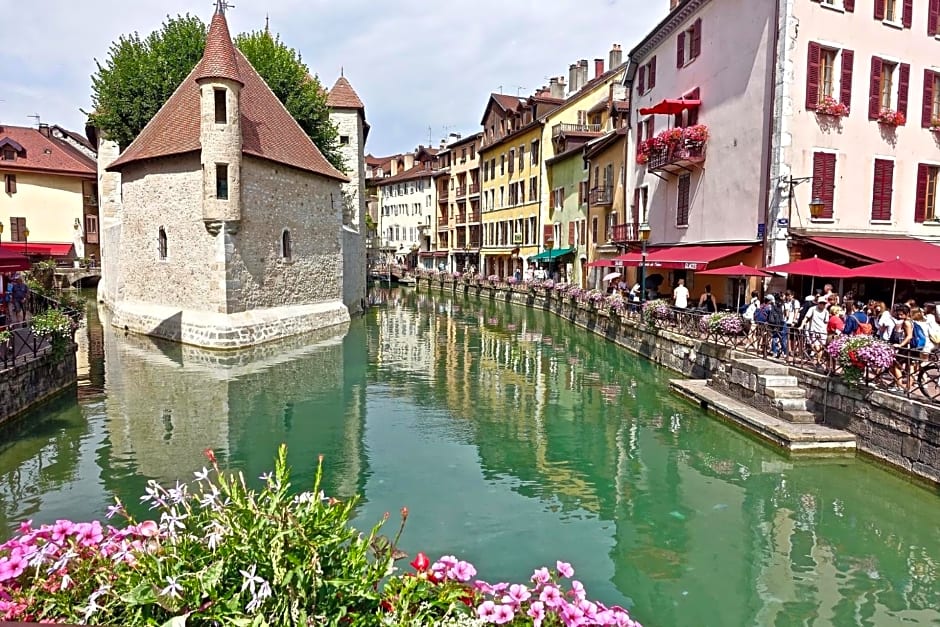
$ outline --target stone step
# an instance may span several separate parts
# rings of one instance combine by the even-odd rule
[[[798,387],[799,383],[797,378],[793,376],[783,375],[758,375],[758,382],[760,386],[768,388],[775,387]]]
[[[788,375],[789,371],[788,367],[784,364],[780,364],[757,358],[750,359],[736,359],[732,360],[732,368],[742,370],[749,373],[760,375],[773,375],[784,376]]]
[[[805,398],[774,398],[772,401],[772,406],[781,411],[785,412],[802,411],[806,411],[807,406]]]
[[[813,414],[807,411],[795,410],[787,411],[781,412],[780,417],[789,422],[796,424],[815,424],[815,418]]]
[[[804,389],[797,386],[790,386],[788,387],[769,387],[764,390],[764,394],[773,399],[806,399],[806,393]]]

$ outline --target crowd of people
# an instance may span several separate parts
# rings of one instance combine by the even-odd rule
[[[27,302],[30,290],[24,279],[20,273],[0,276],[0,327],[5,327],[12,324],[25,322],[27,318]]]

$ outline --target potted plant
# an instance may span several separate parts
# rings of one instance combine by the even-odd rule
[[[895,363],[896,355],[896,349],[888,343],[869,336],[839,336],[827,345],[826,350],[828,354],[841,368],[841,377],[847,384],[855,386],[860,385],[864,379],[865,371],[869,369],[876,370],[884,370],[889,368]]]
[[[740,314],[729,312],[717,312],[707,316],[702,317],[699,324],[701,331],[707,335],[721,336],[725,336],[729,337],[743,335],[746,328],[745,320]]]
[[[889,108],[883,108],[880,112],[877,119],[880,124],[895,127],[903,125],[906,123],[906,118],[903,113]]]
[[[825,96],[821,102],[817,106],[816,113],[820,115],[825,115],[839,118],[847,116],[849,113],[849,107],[830,96]]]

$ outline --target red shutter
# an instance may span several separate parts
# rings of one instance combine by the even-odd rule
[[[874,14],[874,19],[879,20],[885,20],[885,13],[884,0],[873,0]]]
[[[854,59],[854,51],[847,49],[843,49],[841,53],[840,101],[841,103],[850,108],[851,104],[852,78]]]
[[[692,58],[697,58],[701,53],[702,27],[702,21],[699,17],[695,22],[693,26],[692,40],[691,43],[690,50]]]
[[[656,72],[657,58],[655,55],[651,60],[649,64],[649,88],[652,89],[655,87],[656,81]]]
[[[573,222],[569,222],[568,235],[568,245],[574,247],[577,243],[575,237],[575,222],[571,221]]]
[[[902,20],[902,24],[904,28],[911,28],[912,24],[913,16],[913,0],[903,0]]]
[[[916,197],[914,216],[915,223],[924,223],[926,216],[926,206],[927,186],[929,170],[929,166],[925,164],[918,164],[915,199]]]
[[[843,6],[844,6],[845,11],[850,12],[854,12],[855,6],[855,0],[844,0]]]
[[[644,122],[641,120],[637,120],[637,129],[636,133],[637,135],[636,142],[637,146],[644,141],[643,133],[644,129]]]
[[[898,111],[906,117],[908,112],[908,101],[910,77],[910,64],[902,63],[899,68],[898,95]]]
[[[834,197],[835,165],[836,155],[832,153],[815,152],[813,164],[812,197],[819,198],[823,201],[824,207],[821,217],[827,219],[832,219],[834,212]]]
[[[881,81],[882,65],[882,60],[878,57],[873,56],[871,61],[870,80],[869,113],[869,119],[873,120],[877,119],[881,109],[880,104]]]
[[[934,73],[930,70],[924,70],[924,77],[922,111],[922,127],[927,128],[931,127],[932,115],[932,105],[934,96],[933,92],[934,78]]]
[[[685,60],[684,56],[685,48],[685,41],[686,33],[684,32],[680,32],[677,38],[677,68],[683,67]]]
[[[875,159],[872,198],[872,204],[871,221],[889,221],[891,218],[891,210],[893,187],[893,176],[894,162],[889,160]]]
[[[697,106],[687,110],[687,126],[693,126],[698,124],[699,110],[699,106]],[[700,100],[700,88],[697,87],[688,94],[687,98],[693,100]]]
[[[554,238],[554,230],[553,225],[549,224],[543,225],[543,243],[548,243],[553,242]]]
[[[646,66],[644,65],[639,68],[638,88],[638,92],[642,94],[645,92],[645,82]]]
[[[930,0],[928,12],[927,32],[929,36],[934,36],[938,34],[938,29],[940,29],[940,0]]]
[[[894,161],[888,160],[884,160],[883,171],[882,206],[883,220],[891,220],[892,210],[893,188],[893,179]]]
[[[816,110],[819,99],[819,78],[821,49],[819,44],[814,42],[809,42],[808,54],[806,82],[806,101],[805,106],[807,110]]]

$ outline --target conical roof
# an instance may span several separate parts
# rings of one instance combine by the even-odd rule
[[[197,66],[194,77],[197,81],[202,79],[221,78],[242,83],[237,64],[235,48],[231,38],[223,10],[219,8],[213,16],[207,36],[203,57]]]
[[[357,109],[364,110],[364,105],[349,82],[344,76],[340,76],[328,94],[327,101],[327,105],[332,108],[338,108]]]

